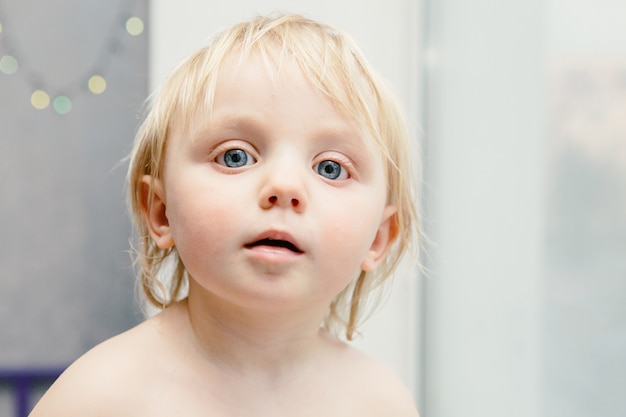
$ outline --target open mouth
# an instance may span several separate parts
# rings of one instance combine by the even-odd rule
[[[254,242],[245,245],[245,247],[249,249],[260,246],[283,248],[287,249],[295,253],[302,253],[304,252],[292,243],[288,241],[279,239],[264,238]]]

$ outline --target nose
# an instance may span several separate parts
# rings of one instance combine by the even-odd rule
[[[262,209],[270,209],[276,207],[287,209],[292,209],[299,214],[306,209],[308,199],[301,173],[295,171],[297,170],[269,170],[273,171],[265,177],[259,196],[259,204]]]

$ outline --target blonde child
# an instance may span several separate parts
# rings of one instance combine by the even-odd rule
[[[367,310],[369,296],[387,279],[415,237],[417,228],[407,137],[399,108],[352,41],[338,30],[299,16],[283,15],[255,18],[226,30],[179,65],[153,98],[152,106],[136,138],[128,174],[130,204],[138,232],[139,279],[148,301],[164,310],[138,326],[95,347],[68,368],[37,405],[31,416],[87,417],[92,416],[359,416],[418,416],[410,394],[389,370],[342,341],[341,336],[351,339]]]

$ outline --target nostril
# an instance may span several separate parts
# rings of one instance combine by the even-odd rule
[[[265,200],[269,206],[267,207],[286,205],[288,205],[290,201],[290,203],[292,208],[300,207],[300,199],[296,198],[292,198],[290,199],[286,198],[284,199],[281,197],[280,199],[278,195],[271,195]]]

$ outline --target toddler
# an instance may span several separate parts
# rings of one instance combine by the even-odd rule
[[[419,234],[405,125],[397,104],[349,37],[336,29],[297,15],[273,15],[238,24],[217,35],[212,42],[181,63],[152,98],[150,109],[136,137],[128,174],[129,200],[138,234],[137,259],[139,282],[148,301],[163,310],[131,330],[98,345],[70,366],[39,402],[30,416],[88,417],[93,416],[308,416],[409,417],[418,415],[410,394],[393,374],[382,365],[348,345],[370,305],[369,301]]]

